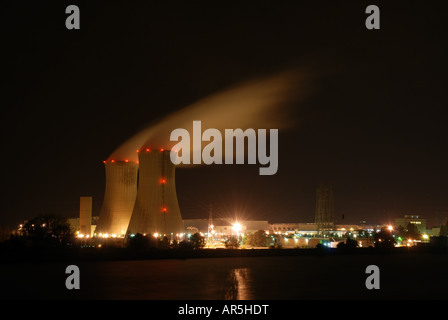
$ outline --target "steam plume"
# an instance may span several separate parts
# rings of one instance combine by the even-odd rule
[[[235,129],[240,128],[244,131],[249,128],[258,129],[284,129],[293,125],[289,112],[292,103],[305,96],[308,86],[308,77],[305,72],[297,70],[279,73],[271,76],[259,78],[244,82],[205,98],[165,117],[161,121],[142,130],[130,138],[110,155],[109,159],[137,161],[138,157],[136,150],[143,147],[171,149],[177,142],[169,140],[172,130],[179,128],[186,128],[192,135],[192,122],[199,119],[202,123],[202,130],[213,128],[220,130],[223,135],[225,129]]]

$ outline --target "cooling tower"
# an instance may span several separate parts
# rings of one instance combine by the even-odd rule
[[[163,234],[169,237],[184,232],[183,221],[181,216],[177,198],[175,183],[175,167],[170,158],[170,150],[152,150],[144,148],[139,151],[139,171],[138,190],[134,208],[128,229],[128,234],[134,234],[138,233],[145,234]]]
[[[138,163],[129,161],[118,161],[110,160],[105,162],[106,184],[104,199],[97,226],[95,232],[97,236],[106,234],[111,235],[124,235],[128,227],[137,194],[137,185]]]
[[[80,221],[79,219],[80,231],[79,229],[80,234],[91,236],[92,230],[91,231],[92,219],[92,197],[80,197]]]

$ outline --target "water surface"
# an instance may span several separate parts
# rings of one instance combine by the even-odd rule
[[[400,254],[398,255],[350,255],[316,256],[262,257],[217,258],[113,261],[92,261],[72,262],[80,267],[80,280],[81,288],[77,290],[67,290],[65,284],[67,262],[29,263],[13,263],[0,265],[0,280],[2,284],[2,299],[106,299],[211,300],[304,299],[369,299],[373,298],[388,299],[448,299],[448,254]],[[365,286],[366,275],[365,268],[371,264],[379,265],[381,290],[367,290]]]

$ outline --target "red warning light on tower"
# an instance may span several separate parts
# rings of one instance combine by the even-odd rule
[[[175,183],[175,167],[167,153],[168,149],[164,148],[164,152],[160,152],[161,146],[155,146],[143,145],[138,156],[139,161],[137,194],[132,213],[127,230],[131,230],[133,234],[140,233],[152,234],[162,232],[162,234],[175,234],[184,232],[185,230],[177,198]],[[151,148],[151,152],[145,152],[146,148]]]

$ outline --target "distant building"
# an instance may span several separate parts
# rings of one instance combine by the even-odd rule
[[[410,223],[415,225],[420,233],[426,233],[427,231],[427,219],[425,219],[418,215],[406,215],[402,218],[399,218],[395,219],[395,225],[398,226],[404,227],[404,228]]]
[[[319,227],[317,223],[273,223],[269,225],[270,227],[269,232],[276,234],[289,234],[291,233],[316,236],[319,232]],[[374,230],[372,226],[368,226],[368,229],[364,228],[368,225],[361,226],[357,225],[342,224],[340,225],[334,225],[332,229],[328,229],[327,232],[332,234],[336,234],[342,236],[347,232],[354,231],[362,229],[369,231],[373,231]]]
[[[273,233],[282,233],[280,234],[289,233],[299,233],[312,234],[316,234],[318,229],[316,228],[318,227],[316,223],[273,223],[269,225],[269,231]]]
[[[269,231],[269,225],[268,221],[257,220],[235,221],[235,219],[229,218],[217,218],[213,220],[213,230],[217,233],[223,235],[231,235],[236,232],[241,233],[253,233],[259,230]],[[209,219],[183,219],[186,234],[187,233],[194,233],[196,232],[207,233],[209,229]],[[235,223],[239,223],[238,230],[235,229]]]
[[[440,232],[441,228],[439,227],[433,227],[429,233],[429,235],[434,236],[439,236],[440,234]]]
[[[248,233],[253,233],[259,230],[269,231],[269,225],[268,221],[258,220],[247,220],[249,221],[244,221],[241,223],[245,226],[247,234]]]
[[[68,222],[73,233],[77,234],[81,233],[80,230],[80,218],[78,217],[76,218],[68,218],[67,221]],[[89,235],[90,236],[92,236],[96,227],[99,217],[100,216],[92,216],[91,221],[91,227],[90,225],[91,231]]]

